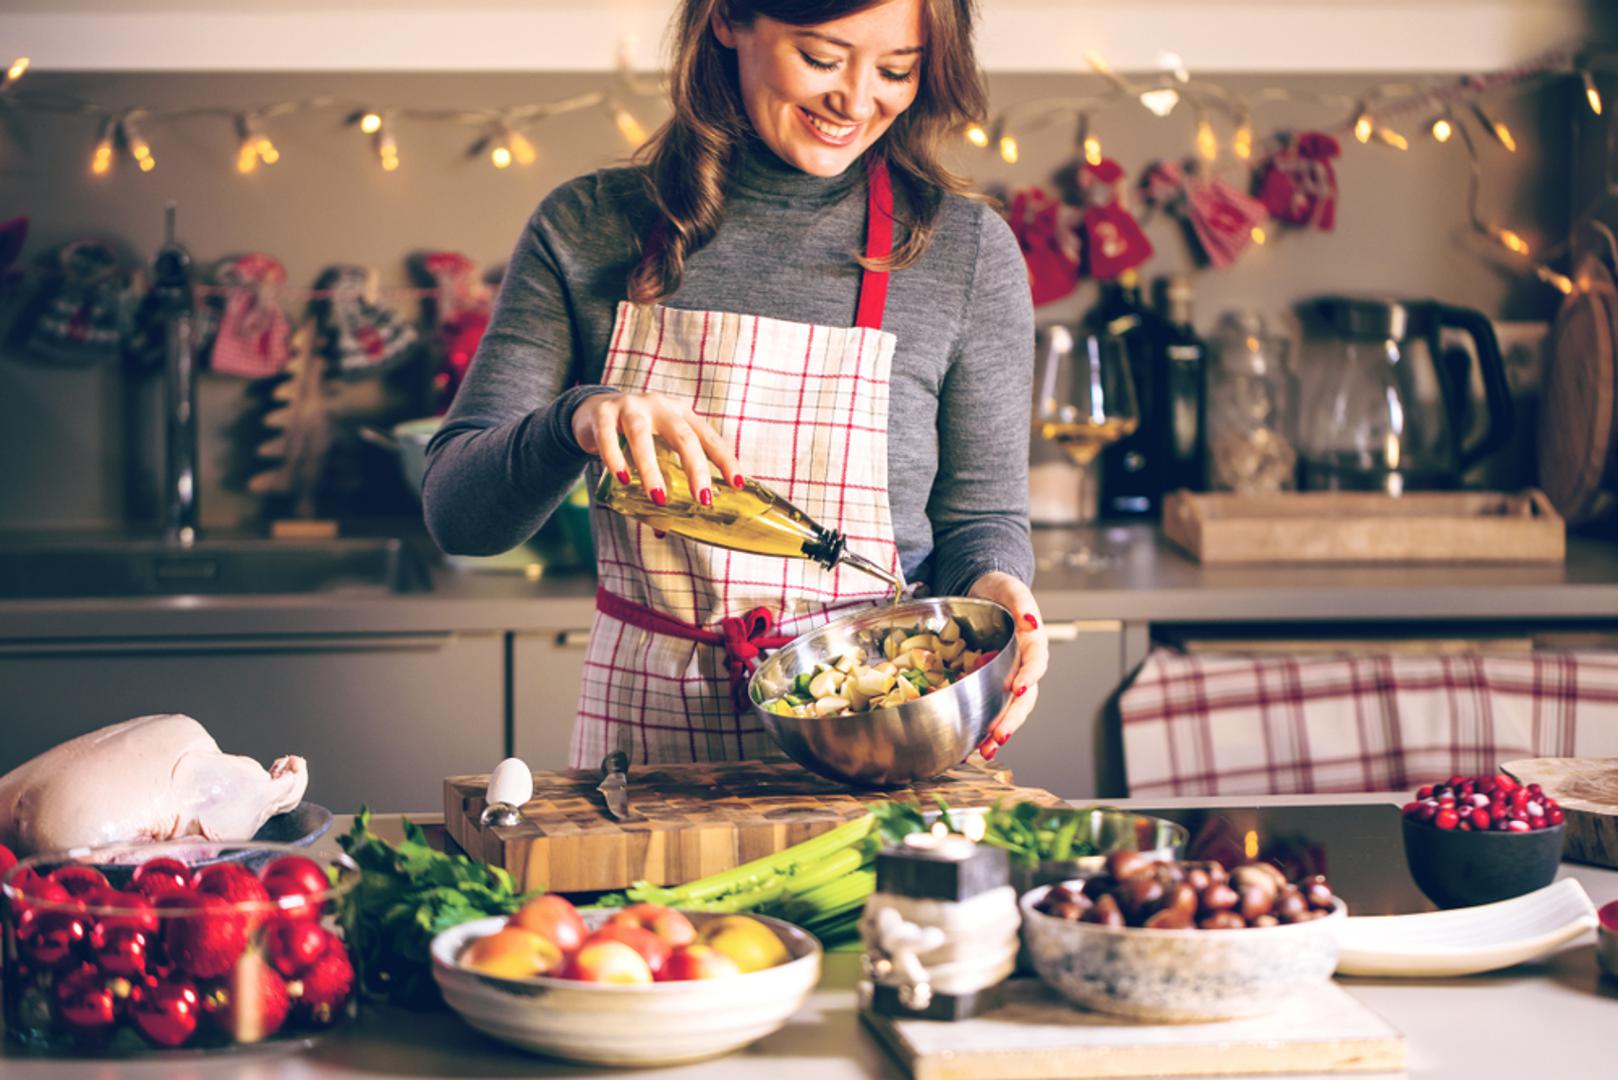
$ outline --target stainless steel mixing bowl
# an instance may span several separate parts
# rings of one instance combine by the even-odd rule
[[[937,776],[960,764],[981,742],[1009,699],[1008,678],[1016,662],[1015,626],[1010,611],[990,601],[959,597],[937,597],[873,607],[839,619],[797,638],[762,662],[749,683],[749,696],[754,714],[783,751],[794,761],[830,779],[861,786],[890,789]],[[876,634],[891,627],[941,627],[945,617],[956,619],[971,649],[1000,651],[991,662],[952,684],[907,703],[848,716],[804,718],[779,715],[762,706],[788,691],[798,673],[812,670],[815,663],[854,650],[868,656],[881,655]]]

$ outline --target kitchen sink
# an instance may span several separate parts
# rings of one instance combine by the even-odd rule
[[[44,543],[0,541],[0,599],[151,596],[193,594],[297,594],[358,587],[395,592],[423,591],[431,588],[430,578],[417,554],[399,538],[365,538],[320,540],[202,539],[187,547],[156,539],[121,538]]]

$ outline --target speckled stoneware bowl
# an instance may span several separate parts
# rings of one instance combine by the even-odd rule
[[[1346,906],[1337,898],[1332,914],[1308,922],[1272,927],[1222,931],[1113,928],[1046,915],[1035,909],[1052,886],[1046,885],[1027,892],[1020,900],[1024,939],[1039,977],[1073,1003],[1096,1011],[1146,1021],[1175,1023],[1217,1020],[1259,1015],[1275,1010],[1309,985],[1330,979],[1338,956],[1337,930],[1346,919]]]
[[[511,1045],[555,1057],[591,1064],[624,1067],[671,1065],[711,1058],[738,1049],[779,1029],[802,1005],[819,981],[822,951],[817,939],[791,923],[756,915],[786,946],[791,960],[768,969],[719,978],[634,985],[615,985],[549,977],[503,978],[468,970],[456,961],[464,946],[501,928],[507,920],[498,916],[470,922],[438,934],[431,944],[432,971],[447,1003],[471,1026]],[[583,912],[587,924],[594,930],[611,912]],[[687,912],[698,929],[718,914]]]

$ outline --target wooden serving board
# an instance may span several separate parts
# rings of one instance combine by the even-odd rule
[[[1483,492],[1411,492],[1399,496],[1368,492],[1292,492],[1258,496],[1172,492],[1165,497],[1162,528],[1167,537],[1204,564],[1390,562],[1562,562],[1565,557],[1565,524],[1542,492],[1531,490],[1518,494]]]
[[[819,777],[786,760],[630,767],[629,804],[644,819],[618,823],[607,813],[596,787],[601,777],[594,771],[536,772],[534,798],[521,808],[523,822],[507,828],[482,827],[477,823],[486,803],[487,775],[448,777],[445,782],[445,823],[452,838],[473,858],[505,868],[522,888],[570,892],[622,889],[639,880],[665,885],[694,880],[779,851],[862,815],[868,803],[910,800],[931,808],[938,797],[959,808],[990,806],[1000,800],[1063,804],[1047,790],[1014,787],[1008,771],[991,771],[964,765],[931,781],[892,791],[855,790]]]
[[[1400,1072],[1406,1065],[1405,1037],[1335,983],[1326,982],[1290,1001],[1281,1011],[1257,1018],[1194,1024],[1140,1023],[1074,1008],[1036,979],[1016,979],[1010,984],[1007,1004],[989,1014],[959,1022],[899,1020],[863,1012],[864,1021],[917,1080],[1038,1080],[1076,1077],[1097,1078],[1240,1075],[1275,1073]]]
[[[1618,868],[1618,758],[1537,758],[1506,762],[1501,769],[1523,784],[1538,783],[1550,797],[1556,800],[1565,813],[1564,858],[1611,868]]]

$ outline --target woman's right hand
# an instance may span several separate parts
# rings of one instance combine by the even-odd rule
[[[618,436],[624,436],[636,472],[651,498],[660,505],[667,499],[667,484],[656,459],[654,436],[678,454],[689,478],[693,496],[705,505],[711,505],[712,463],[724,471],[721,481],[740,487],[743,479],[738,462],[720,435],[688,405],[655,393],[612,392],[593,394],[579,404],[572,417],[572,432],[582,450],[600,457],[605,467],[623,483],[630,483],[629,464]]]

